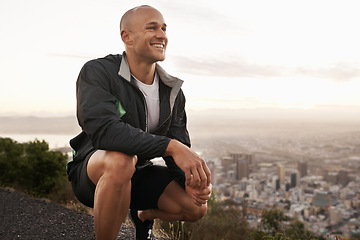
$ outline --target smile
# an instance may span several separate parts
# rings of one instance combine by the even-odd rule
[[[163,49],[164,49],[164,44],[150,44],[156,48]]]

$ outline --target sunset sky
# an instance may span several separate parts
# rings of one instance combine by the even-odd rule
[[[0,28],[1,32],[0,49],[0,105],[0,115],[16,114],[21,115],[40,115],[44,114],[67,115],[75,113],[75,82],[81,67],[86,61],[107,55],[121,53],[124,49],[119,33],[119,22],[123,13],[134,6],[149,4],[161,11],[168,26],[167,32],[169,40],[166,62],[160,63],[169,73],[185,80],[183,89],[187,98],[187,109],[194,110],[218,108],[225,109],[287,108],[312,109],[324,107],[337,109],[352,108],[360,109],[360,24],[359,1],[334,0],[269,1],[201,0],[164,1],[80,0],[76,1],[66,0],[57,1],[41,0],[15,0],[13,1],[0,1]]]

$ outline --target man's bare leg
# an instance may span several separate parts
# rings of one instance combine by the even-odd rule
[[[180,186],[177,182],[173,181],[166,187],[163,193],[160,197],[158,201],[158,209],[152,209],[143,211],[139,211],[139,217],[142,221],[147,220],[152,220],[158,218],[165,221],[171,221],[182,220],[186,221],[193,222],[200,220],[206,213],[207,209],[207,203],[200,206],[197,206],[194,202],[191,196],[183,189]]]
[[[94,220],[96,239],[116,239],[116,238],[121,226],[127,215],[130,204],[131,192],[131,178],[133,174],[137,160],[136,156],[130,156],[122,153],[98,150],[93,154],[89,160],[87,168],[88,175],[91,180],[96,186],[94,201]]]

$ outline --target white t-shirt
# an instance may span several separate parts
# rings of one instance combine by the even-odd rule
[[[138,87],[140,89],[144,96],[146,101],[147,111],[147,130],[150,132],[154,130],[158,127],[159,118],[160,114],[160,110],[159,89],[159,78],[157,73],[155,73],[153,84],[151,85],[144,84],[144,83],[137,79],[133,76]]]

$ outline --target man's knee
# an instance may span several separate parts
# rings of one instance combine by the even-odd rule
[[[87,169],[90,178],[96,185],[99,179],[104,177],[108,180],[112,181],[112,183],[117,184],[121,184],[130,181],[132,177],[135,170],[135,166],[137,162],[137,157],[134,155],[129,155],[119,152],[98,150],[90,159]]]
[[[132,156],[119,152],[107,152],[105,158],[105,174],[110,177],[116,182],[118,182],[122,183],[122,182],[131,180],[132,177],[135,170],[135,166],[137,161],[137,157],[136,156]]]
[[[188,219],[187,221],[191,222],[195,222],[201,219],[206,215],[207,210],[207,206],[206,204],[204,205],[194,207],[193,212],[192,210],[189,216],[188,215]]]

